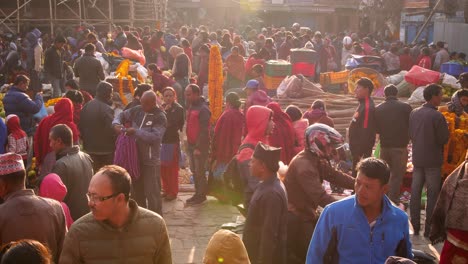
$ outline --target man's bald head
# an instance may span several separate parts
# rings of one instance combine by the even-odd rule
[[[157,107],[157,96],[155,92],[151,90],[149,91],[144,92],[140,100],[142,107],[145,112],[150,112],[155,108]]]

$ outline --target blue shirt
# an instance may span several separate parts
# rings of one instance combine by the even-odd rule
[[[306,264],[319,263],[323,263],[324,256],[332,236],[332,230],[335,228],[337,232],[337,245],[336,252],[338,252],[339,263],[344,263],[349,264],[354,263],[363,264],[367,263],[371,264],[384,263],[388,257],[397,255],[396,250],[401,241],[406,247],[406,258],[412,258],[411,247],[411,243],[409,239],[409,231],[408,216],[400,209],[392,205],[388,197],[384,196],[383,201],[383,206],[381,215],[376,219],[372,229],[368,221],[363,210],[357,203],[355,195],[333,203],[324,208],[316,227],[308,250]]]

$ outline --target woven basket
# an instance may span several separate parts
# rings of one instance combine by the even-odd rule
[[[277,77],[275,76],[271,76],[265,75],[264,78],[265,87],[269,90],[276,90],[284,79],[285,79],[286,76]]]

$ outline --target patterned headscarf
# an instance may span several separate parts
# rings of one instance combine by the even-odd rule
[[[454,93],[451,99],[451,100],[452,101],[447,104],[449,111],[454,113],[458,116],[460,116],[462,115],[464,111],[464,107],[462,105],[458,96],[458,93],[460,92],[455,92],[457,93]]]

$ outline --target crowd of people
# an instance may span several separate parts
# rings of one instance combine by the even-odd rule
[[[73,32],[62,32],[52,39],[35,28],[26,33],[22,43],[14,39],[4,39],[3,47],[10,50],[2,71],[6,80],[12,80],[3,99],[6,118],[0,120],[0,256],[0,263],[172,263],[171,246],[162,212],[163,200],[172,201],[178,197],[179,171],[186,153],[195,188],[195,194],[184,202],[191,206],[202,204],[211,194],[220,201],[233,203],[246,218],[242,239],[230,231],[222,230],[214,234],[205,253],[204,263],[383,263],[396,257],[413,259],[409,222],[415,235],[421,234],[435,243],[445,241],[440,263],[449,263],[456,258],[468,259],[468,226],[465,203],[468,166],[466,161],[444,180],[441,173],[444,150],[450,131],[442,111],[454,113],[460,122],[468,117],[468,72],[459,76],[461,88],[446,106],[442,106],[442,87],[436,83],[424,87],[425,104],[415,109],[397,98],[398,90],[394,85],[385,86],[385,101],[376,106],[371,96],[375,88],[372,80],[364,77],[356,82],[355,97],[359,104],[349,125],[349,146],[352,163],[348,171],[332,165],[346,159],[344,136],[335,129],[333,119],[328,116],[325,101],[317,99],[304,113],[297,105],[282,106],[271,97],[263,79],[265,62],[269,60],[288,59],[292,48],[314,49],[319,55],[317,73],[340,70],[349,54],[382,56],[388,74],[409,68],[414,64],[438,70],[441,64],[452,59],[465,59],[462,53],[452,58],[442,43],[427,47],[424,41],[412,47],[371,35],[312,33],[296,24],[290,29],[263,28],[260,34],[250,27],[239,33],[234,28],[212,31],[205,27],[182,27],[174,34],[145,28],[116,27],[113,35],[102,36],[92,28],[81,27]],[[116,87],[104,80],[107,74],[95,52],[121,54],[126,49],[143,51],[149,76],[148,83],[139,83],[135,90],[132,101],[120,110],[114,104]],[[219,46],[226,75],[224,84],[225,104],[223,114],[213,124],[209,103],[203,96],[209,82],[210,52],[213,45]],[[400,190],[408,159],[408,146],[410,142],[414,168],[409,216],[401,209]],[[52,115],[38,116],[44,106],[42,83],[45,79],[52,85],[50,98],[56,98]],[[344,189],[354,190],[354,194],[339,201],[323,186],[324,180]],[[421,224],[421,196],[424,186],[428,187],[425,224]],[[378,137],[381,147],[380,159],[371,157]],[[16,62],[12,63],[10,53],[16,52]]]

